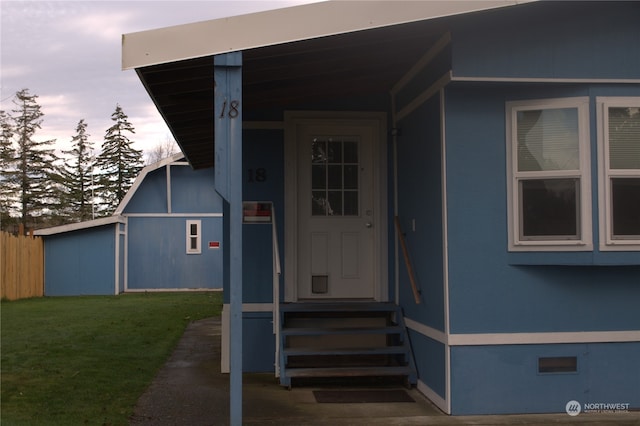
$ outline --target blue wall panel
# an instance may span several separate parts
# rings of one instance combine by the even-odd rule
[[[166,167],[162,167],[146,174],[145,178],[140,184],[135,193],[126,206],[125,213],[166,213],[168,205],[167,202],[167,182]]]
[[[469,84],[451,85],[446,89],[448,221],[450,320],[451,333],[613,330],[640,329],[640,317],[637,313],[637,302],[640,298],[640,266],[594,266],[594,253],[538,253],[530,255],[541,261],[538,265],[518,266],[507,251],[507,220],[505,134],[505,101],[514,99],[619,94],[621,90],[607,86],[570,85],[566,86],[481,86]],[[593,210],[595,255],[612,258],[626,254],[599,253],[597,247],[597,210]],[[578,266],[552,266],[566,259],[585,262]],[[592,176],[593,194],[597,196],[597,176]],[[596,143],[596,135],[592,133],[592,144]],[[530,253],[517,253],[524,257]]]
[[[270,312],[264,313],[243,313],[243,372],[273,372],[275,359],[275,338],[273,331],[272,315]]]
[[[115,282],[115,258],[116,224],[48,236],[45,237],[45,296],[90,295],[112,295],[116,293]]]
[[[243,164],[244,170],[243,199],[247,201],[265,201],[272,202],[274,207],[280,247],[280,258],[284,259],[284,138],[282,130],[243,130]],[[248,303],[271,303],[273,298],[273,247],[272,224],[244,224],[243,229],[243,302]],[[281,293],[283,297],[282,283],[284,278],[280,277]],[[228,291],[225,291],[225,303],[228,303]]]
[[[199,288],[222,288],[222,251],[225,247],[222,243],[222,217],[201,217],[202,254],[186,254],[186,220],[196,219],[192,217],[130,217],[128,225],[128,289]],[[208,248],[208,241],[221,241],[221,248]]]
[[[401,135],[398,139],[398,184],[399,216],[418,285],[422,293],[421,304],[417,305],[414,300],[404,259],[400,252],[399,268],[401,301],[405,315],[412,319],[442,331],[444,330],[444,289],[443,266],[441,164],[439,96],[434,96],[410,116],[399,123]],[[415,222],[415,231],[412,230],[413,219]]]
[[[271,225],[267,224],[244,224],[243,230],[243,303],[271,303],[273,299],[273,259],[272,230]]]
[[[415,355],[415,361],[419,379],[444,399],[446,399],[446,350],[445,345],[410,329],[409,336],[412,348]]]
[[[194,170],[189,166],[172,166],[171,171],[172,187],[171,191],[172,207],[172,213],[211,213],[222,212],[222,198],[214,191],[214,171],[212,168],[201,170]]]
[[[640,388],[638,380],[640,376],[640,367],[637,361],[640,357],[640,342],[629,343],[536,345],[482,346],[451,347],[451,357],[452,415],[481,414],[535,413],[564,412],[567,401],[606,403],[629,403],[631,408],[640,406]],[[577,360],[577,372],[565,373],[538,373],[538,357],[562,357],[575,356]]]
[[[453,38],[453,76],[486,77],[585,78],[600,78],[637,79],[640,73],[640,27],[637,20],[640,15],[640,2],[537,2],[520,6],[470,15],[456,21],[452,30]]]

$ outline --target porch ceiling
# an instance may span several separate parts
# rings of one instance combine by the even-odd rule
[[[448,29],[441,20],[431,20],[270,46],[243,51],[243,113],[255,120],[261,120],[260,112],[269,109],[282,109],[369,94],[388,93],[393,86]],[[193,168],[199,169],[213,166],[214,150],[213,108],[214,88],[213,56],[209,56],[138,68],[137,73]]]

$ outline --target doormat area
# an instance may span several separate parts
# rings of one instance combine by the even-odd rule
[[[321,403],[384,403],[407,402],[416,402],[405,390],[319,390],[313,392],[316,402]]]

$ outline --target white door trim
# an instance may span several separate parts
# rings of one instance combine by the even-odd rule
[[[298,179],[297,163],[297,127],[303,125],[326,123],[353,123],[366,124],[375,129],[374,133],[377,137],[374,143],[373,155],[374,177],[374,203],[378,216],[376,223],[379,232],[376,232],[374,255],[375,261],[374,279],[375,300],[382,301],[388,301],[388,221],[387,188],[387,126],[385,113],[367,112],[296,111],[286,112],[284,117],[285,129],[284,162],[285,194],[284,205],[285,255],[284,264],[285,302],[294,302],[298,301],[296,281],[297,277],[297,256],[298,250],[297,243],[298,217],[296,196]]]

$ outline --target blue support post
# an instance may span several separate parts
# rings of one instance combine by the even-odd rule
[[[214,106],[215,146],[215,189],[228,203],[228,213],[229,238],[225,249],[229,251],[229,264],[223,267],[229,269],[230,341],[230,425],[242,425],[242,283],[242,119],[242,52],[235,52],[214,56],[214,77],[215,85]]]

